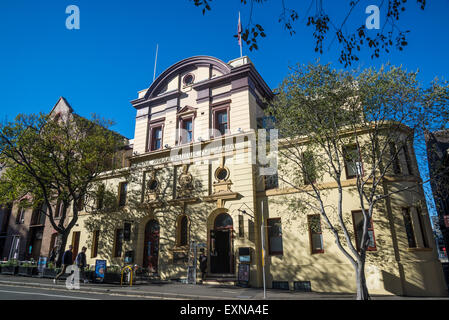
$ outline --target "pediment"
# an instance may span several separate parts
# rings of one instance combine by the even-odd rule
[[[231,67],[226,63],[216,58],[208,56],[193,56],[195,57],[188,58],[178,62],[166,69],[163,73],[159,75],[156,79],[151,85],[145,94],[144,99],[147,100],[153,98],[162,92],[164,92],[165,87],[170,80],[179,75],[186,72],[186,71],[194,69],[201,66],[209,66],[209,67],[219,71],[222,74],[229,74],[231,71]]]
[[[196,113],[197,110],[198,109],[187,105],[185,106],[177,112],[179,114],[177,115],[192,113]]]

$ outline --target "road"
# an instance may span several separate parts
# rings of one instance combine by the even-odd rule
[[[142,297],[119,295],[79,292],[78,290],[58,289],[52,289],[28,287],[20,286],[0,285],[0,300],[144,300],[149,298]]]

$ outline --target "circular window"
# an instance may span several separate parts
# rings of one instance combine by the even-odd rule
[[[188,74],[184,76],[183,81],[184,85],[189,85],[193,84],[194,80],[194,76],[192,74]]]
[[[229,175],[229,171],[228,169],[223,167],[218,167],[215,173],[215,176],[217,180],[222,181],[227,179]]]
[[[148,184],[148,189],[153,191],[158,187],[158,183],[157,180],[153,179],[149,181]]]

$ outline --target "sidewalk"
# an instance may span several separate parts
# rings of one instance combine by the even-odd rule
[[[81,283],[77,292],[97,293],[122,295],[139,297],[144,297],[173,300],[240,300],[263,300],[263,289],[257,288],[244,288],[236,286],[204,285],[183,284],[178,282],[160,281],[156,283],[122,286],[113,284]],[[354,300],[355,294],[342,294],[307,292],[300,292],[281,290],[267,289],[266,294],[267,300]],[[65,280],[61,280],[55,285],[52,279],[4,275],[0,275],[0,284],[29,287],[37,287],[56,290],[68,290],[65,285]],[[372,296],[373,300],[431,299],[449,299],[449,298],[419,298],[392,296]]]

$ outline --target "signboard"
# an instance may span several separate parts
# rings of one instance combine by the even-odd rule
[[[248,264],[239,264],[238,271],[238,285],[243,286],[249,286],[250,270],[250,265]]]
[[[39,273],[43,273],[43,269],[46,267],[47,261],[47,257],[44,257],[40,256],[38,262],[38,267],[37,265],[38,271]]]
[[[96,260],[95,267],[95,280],[101,282],[103,282],[106,271],[106,260]]]

